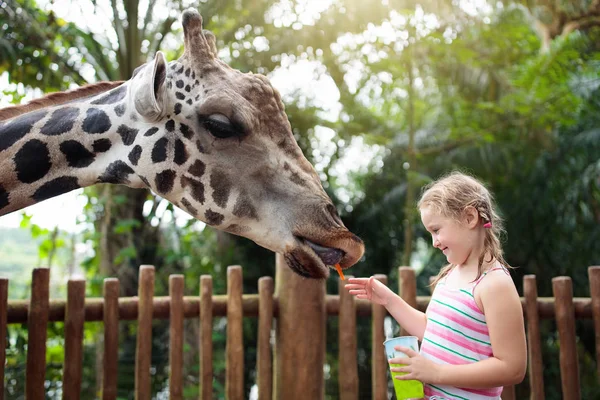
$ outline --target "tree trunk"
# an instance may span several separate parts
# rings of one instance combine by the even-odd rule
[[[409,137],[407,152],[408,168],[406,168],[407,185],[404,215],[405,213],[404,228],[404,250],[403,254],[402,265],[409,266],[411,261],[413,236],[413,222],[415,218],[415,184],[412,179],[416,168],[415,131],[414,100],[414,86],[413,65],[410,54],[411,46],[406,49],[408,53],[407,62],[407,68],[409,81],[407,90],[408,94],[408,109],[407,116],[409,127],[408,133]]]

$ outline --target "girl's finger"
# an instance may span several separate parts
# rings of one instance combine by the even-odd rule
[[[403,372],[407,373],[411,372],[409,366],[404,366],[402,367],[394,367],[390,368],[390,371],[393,372]]]
[[[362,295],[360,294],[366,295],[366,291],[362,290],[351,290],[348,292],[352,295]]]
[[[346,284],[345,287],[346,289],[351,290],[356,289],[360,289],[364,290],[364,285],[356,284]]]
[[[363,285],[367,283],[369,278],[350,278],[346,281],[350,284],[359,284]]]
[[[396,375],[394,378],[394,379],[401,380],[414,380],[416,379],[412,373],[407,373],[409,374],[400,375]]]
[[[393,358],[388,360],[390,364],[394,364],[409,365],[413,362],[412,361],[410,358],[398,357],[397,358]]]
[[[418,353],[410,348],[405,347],[401,346],[395,346],[394,349],[403,353],[410,357],[414,357],[418,355]]]

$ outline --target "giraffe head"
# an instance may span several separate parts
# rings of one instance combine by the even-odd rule
[[[138,68],[127,86],[127,109],[134,110],[133,118],[153,126],[143,136],[156,138],[151,151],[131,153],[136,160],[135,171],[146,185],[196,218],[218,229],[249,238],[265,248],[284,254],[287,264],[301,276],[323,279],[329,275],[329,267],[339,263],[344,269],[358,262],[364,251],[364,243],[344,226],[312,165],[307,161],[295,140],[280,97],[265,76],[240,73],[218,59],[214,35],[202,29],[202,19],[198,12],[187,10],[183,15],[185,50],[181,58],[168,64],[163,54],[158,52],[153,61]]]

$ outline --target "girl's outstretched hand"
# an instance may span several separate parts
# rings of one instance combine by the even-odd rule
[[[359,299],[366,299],[378,304],[385,306],[387,304],[389,296],[388,296],[391,291],[388,287],[373,277],[368,278],[349,278],[345,288],[348,289],[350,294],[355,296]]]

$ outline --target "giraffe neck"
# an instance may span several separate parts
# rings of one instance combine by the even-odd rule
[[[3,123],[0,127],[0,216],[72,190],[102,182],[122,184],[132,187],[145,187],[144,178],[139,176],[134,169],[141,151],[140,143],[145,135],[150,136],[158,131],[157,127],[137,121],[135,129],[129,127],[126,122],[136,118],[133,110],[127,110],[127,85],[122,85],[108,92],[73,102],[30,112]]]

